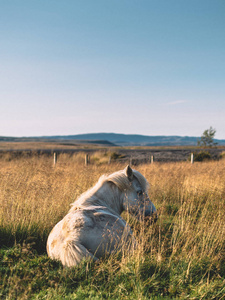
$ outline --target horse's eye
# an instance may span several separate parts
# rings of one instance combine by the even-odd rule
[[[144,193],[142,192],[144,191],[140,190],[138,192],[137,190],[137,195],[140,196]]]

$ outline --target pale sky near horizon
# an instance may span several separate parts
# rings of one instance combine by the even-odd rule
[[[217,130],[215,138],[225,139],[225,0],[219,0],[90,0],[0,0],[0,136],[25,136],[66,135],[83,133],[106,132],[152,135],[166,135],[199,136],[211,126]]]

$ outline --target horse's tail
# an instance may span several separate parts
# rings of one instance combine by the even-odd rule
[[[69,239],[65,240],[62,246],[60,254],[60,259],[63,265],[69,267],[75,266],[79,264],[83,259],[87,259],[90,258],[94,260],[97,260],[97,258],[91,253],[81,244],[78,241],[74,240],[67,240]]]
[[[78,265],[83,259],[87,259],[90,258],[94,260],[98,259],[91,253],[75,238],[71,236],[69,236],[65,237],[60,231],[62,226],[62,221],[60,221],[53,229],[48,238],[47,245],[47,252],[49,257],[53,259],[61,261],[64,266],[70,267]]]

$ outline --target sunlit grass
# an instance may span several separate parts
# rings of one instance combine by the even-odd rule
[[[58,157],[58,163],[54,167],[52,157],[42,156],[27,157],[10,160],[1,160],[0,179],[0,235],[2,251],[1,256],[1,271],[0,282],[3,299],[28,298],[34,295],[38,299],[62,298],[66,299],[84,299],[88,297],[99,299],[106,297],[113,299],[155,299],[175,298],[188,299],[223,299],[225,293],[225,161],[196,163],[191,166],[190,162],[142,165],[136,167],[147,179],[150,184],[149,194],[159,213],[159,218],[156,224],[137,222],[133,217],[123,212],[123,216],[131,225],[139,245],[135,252],[129,255],[125,252],[106,258],[97,263],[85,262],[75,269],[63,269],[59,263],[51,262],[46,256],[45,244],[48,234],[55,224],[68,212],[70,205],[82,193],[94,185],[102,174],[111,173],[126,166],[119,164],[108,164],[108,154],[96,153],[96,161],[85,167],[83,153],[71,156],[65,154]],[[16,243],[22,245],[5,251],[4,247],[12,247]],[[38,275],[33,277],[34,268]],[[19,292],[15,291],[19,284]]]

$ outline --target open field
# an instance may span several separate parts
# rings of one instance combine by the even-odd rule
[[[125,163],[132,160],[134,164],[146,163],[150,162],[152,156],[154,156],[154,161],[159,162],[168,162],[187,161],[191,153],[195,152],[206,151],[210,153],[212,159],[216,160],[220,158],[221,153],[225,153],[225,146],[219,146],[207,149],[191,146],[158,146],[140,147],[136,146],[130,147],[120,147],[110,146],[106,144],[90,143],[83,143],[73,140],[68,140],[56,141],[34,141],[12,142],[0,141],[0,159],[2,156],[9,157],[16,157],[25,155],[29,156],[34,154],[38,155],[42,154],[51,155],[55,152],[59,154],[66,153],[72,155],[81,152],[88,154],[95,154],[96,151],[104,153],[107,153],[108,157],[113,153],[117,153],[121,157],[120,161]]]
[[[93,144],[91,144],[79,143],[75,141],[60,141],[56,142],[54,141],[50,142],[42,141],[34,141],[14,142],[7,142],[1,141],[0,144],[0,151],[47,151],[47,150],[51,151],[55,151],[59,150],[63,151],[70,150],[70,151],[82,149],[88,149],[93,148],[94,151],[97,148],[101,148],[101,146]]]
[[[141,223],[124,213],[123,217],[130,223],[140,245],[133,255],[122,254],[106,258],[96,263],[88,261],[75,268],[65,269],[58,263],[47,258],[45,247],[48,234],[54,225],[65,215],[76,198],[94,184],[102,174],[116,171],[125,167],[124,163],[108,164],[107,158],[99,151],[94,157],[98,164],[93,163],[85,167],[83,161],[83,153],[67,154],[59,154],[57,164],[54,168],[52,157],[47,155],[20,156],[16,158],[1,156],[0,162],[0,299],[170,299],[225,299],[225,160],[196,163],[192,165],[188,162],[141,164],[135,167],[146,177],[151,186],[149,194],[159,213],[159,219],[155,224]]]

